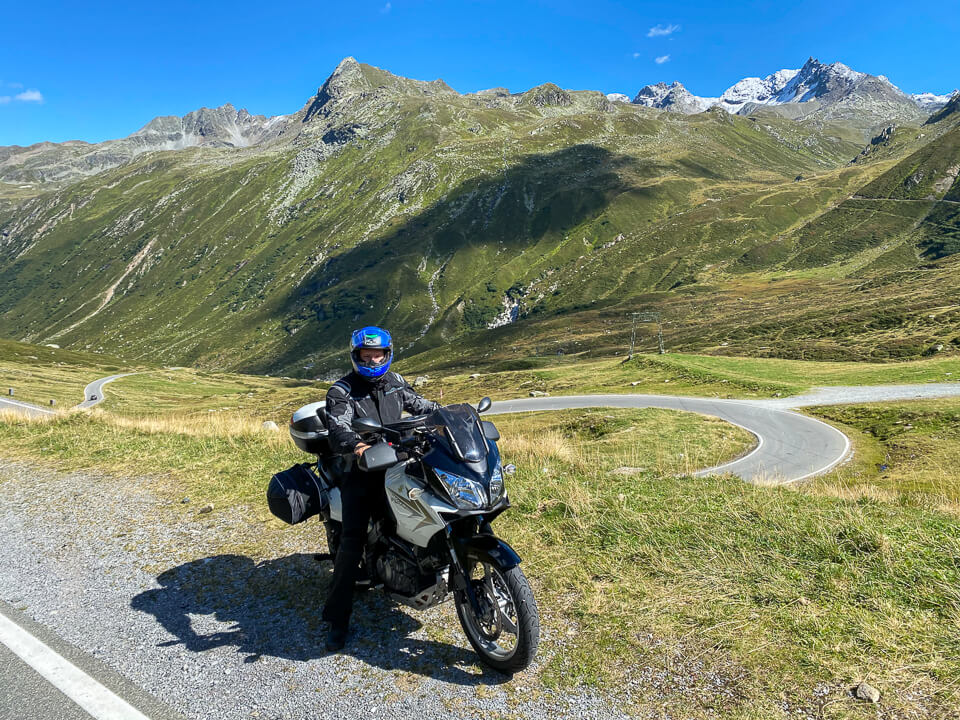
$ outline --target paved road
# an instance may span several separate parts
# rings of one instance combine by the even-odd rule
[[[797,482],[828,471],[844,460],[850,450],[849,439],[837,429],[819,420],[790,411],[794,408],[824,405],[960,396],[960,382],[917,385],[818,387],[802,395],[785,398],[750,400],[734,400],[652,395],[605,395],[545,397],[496,402],[489,412],[499,413],[596,407],[614,407],[635,408],[653,407],[694,412],[717,417],[746,429],[757,438],[758,444],[751,453],[730,463],[698,471],[697,475],[725,472],[735,474],[748,481]]]
[[[54,414],[54,412],[43,407],[24,402],[0,398],[0,410],[10,410],[32,416],[38,416]]]
[[[92,382],[85,387],[84,392],[84,401],[75,407],[83,409],[92,407],[103,401],[104,397],[104,385],[120,378],[138,373],[122,373],[99,379]],[[92,400],[93,396],[97,399]]]
[[[495,402],[489,413],[503,413],[595,407],[644,408],[651,407],[693,412],[717,417],[746,429],[757,437],[757,446],[747,455],[732,462],[699,471],[698,475],[722,472],[735,474],[748,481],[796,482],[827,471],[842,461],[849,451],[849,441],[843,433],[821,421],[797,413],[744,401],[685,397],[646,395],[592,395],[547,397]]]
[[[0,600],[0,710],[0,720],[24,720],[28,718],[53,720],[183,720],[181,716],[91,656],[66,643],[46,628],[32,620],[4,601]]]

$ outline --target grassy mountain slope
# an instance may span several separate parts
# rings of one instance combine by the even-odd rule
[[[800,250],[790,264],[795,267],[817,266],[869,249],[879,250],[874,266],[885,264],[901,265],[900,256],[917,250],[926,258],[940,258],[960,251],[960,183],[957,178],[960,171],[960,123],[948,117],[943,123],[950,123],[939,136],[911,154],[829,213],[803,228],[793,239]]]
[[[349,330],[367,322],[391,326],[407,355],[455,343],[473,349],[509,336],[527,344],[534,326],[562,337],[573,327],[588,328],[597,309],[616,316],[639,302],[689,307],[690,294],[719,293],[773,267],[810,267],[814,244],[804,241],[803,229],[895,166],[901,155],[846,166],[861,149],[854,143],[780,119],[732,117],[719,110],[686,117],[606,100],[599,92],[569,92],[548,84],[519,95],[458,95],[441,82],[414,82],[348,59],[294,118],[281,139],[266,147],[235,149],[198,148],[146,155],[132,163],[53,192],[0,203],[0,314],[6,333],[19,339],[106,350],[127,358],[296,374],[327,374],[343,367],[342,346]],[[717,323],[686,309],[683,324],[717,329]],[[898,268],[915,267],[918,259],[912,254],[889,264]],[[513,318],[520,320],[501,331],[487,327]],[[847,251],[824,261],[849,261]]]

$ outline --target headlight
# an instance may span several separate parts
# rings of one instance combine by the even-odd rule
[[[446,489],[454,503],[461,509],[484,509],[487,505],[487,495],[482,485],[476,481],[445,471],[434,469],[435,473]]]
[[[498,463],[492,474],[489,484],[490,504],[493,505],[500,501],[504,491],[503,474],[500,463]]]

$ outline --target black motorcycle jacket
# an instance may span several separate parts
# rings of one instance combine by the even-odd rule
[[[350,426],[355,417],[371,418],[384,425],[400,421],[402,411],[417,415],[428,413],[437,408],[437,403],[423,398],[398,373],[388,372],[375,381],[371,381],[354,372],[352,372],[332,385],[327,392],[325,409],[332,448],[341,453],[352,452],[362,439]]]

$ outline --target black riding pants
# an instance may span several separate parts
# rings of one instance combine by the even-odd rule
[[[371,514],[378,516],[382,513],[385,503],[383,472],[364,472],[354,467],[349,476],[341,483],[340,490],[342,510],[342,530],[339,549],[334,566],[334,577],[323,612],[323,618],[336,627],[346,627],[352,611],[353,592],[358,570],[363,556]]]

